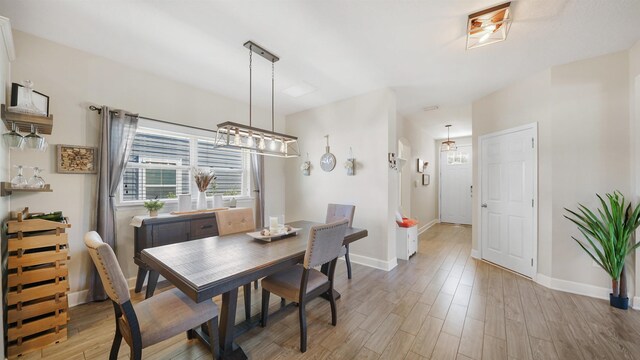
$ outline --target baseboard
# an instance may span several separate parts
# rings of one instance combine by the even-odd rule
[[[535,282],[539,284],[552,289],[600,299],[609,300],[610,289],[593,285],[581,283],[560,279],[552,278],[543,274],[538,273],[535,278]],[[632,302],[637,304],[637,301]]]
[[[382,260],[365,256],[359,255],[350,252],[349,256],[352,263],[353,263],[387,271],[391,270],[397,266],[397,259],[395,258],[391,260],[387,261]]]
[[[640,297],[638,296],[637,296],[633,298],[632,307],[632,308],[636,310],[640,310]]]
[[[69,308],[88,303],[87,299],[88,295],[88,289],[68,293],[67,297],[68,299],[68,304]],[[135,288],[136,276],[131,278],[127,279],[127,282],[130,290],[133,290]],[[161,281],[162,277],[158,280]]]
[[[418,235],[422,234],[424,232],[434,225],[440,222],[439,221],[438,219],[433,219],[433,220],[429,222],[423,226],[418,229]]]
[[[74,307],[88,302],[87,299],[88,293],[88,289],[84,289],[86,290],[76,291],[78,292],[72,292],[67,295],[68,302],[68,306],[70,307]]]
[[[475,259],[481,259],[480,251],[476,249],[471,249],[471,252],[470,256]]]

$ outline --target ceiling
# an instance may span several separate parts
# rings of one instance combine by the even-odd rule
[[[497,4],[492,0],[357,1],[353,0],[294,1],[257,0],[205,1],[200,0],[110,1],[72,1],[0,0],[0,14],[11,19],[14,28],[138,68],[238,99],[248,100],[248,50],[241,45],[250,39],[280,56],[281,61],[276,64],[277,113],[288,114],[385,87],[390,87],[397,93],[398,112],[417,121],[439,118],[420,109],[429,105],[465,104],[528,75],[552,66],[629,48],[640,36],[640,0],[519,0],[512,3],[514,20],[507,41],[472,50],[465,50],[466,14]],[[270,64],[261,58],[254,60],[254,98],[259,105],[270,106]],[[295,98],[281,93],[285,89],[302,81],[318,89],[307,95]]]

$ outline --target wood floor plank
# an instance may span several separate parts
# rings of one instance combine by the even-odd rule
[[[469,358],[476,360],[480,360],[482,357],[482,353],[484,334],[484,322],[475,319],[468,316],[465,321],[460,344],[458,351],[459,353],[464,355]]]
[[[387,317],[374,333],[370,336],[365,346],[366,347],[380,354],[383,352],[387,345],[391,340],[401,325],[403,321],[402,317],[396,314],[390,313]]]
[[[460,340],[460,338],[456,336],[441,332],[436,344],[431,358],[434,359],[451,360],[455,360],[457,356],[457,352]]]
[[[513,359],[528,360],[533,359],[529,338],[525,323],[509,319],[506,319],[507,352],[509,357]]]
[[[415,340],[415,336],[411,334],[407,333],[403,331],[397,331],[396,333],[389,343],[380,357],[380,359],[391,360],[401,360],[405,358],[409,352],[412,345]]]
[[[437,341],[439,335],[444,321],[438,318],[428,316],[425,320],[412,345],[411,351],[427,358],[430,358]]]
[[[449,334],[457,337],[461,336],[463,328],[467,310],[466,306],[456,304],[452,304],[447,314],[443,327],[442,331]]]
[[[484,338],[483,347],[483,351],[482,360],[507,360],[507,348],[506,341],[489,335],[485,334]]]
[[[553,343],[550,341],[539,339],[530,336],[530,342],[532,350],[533,355],[533,359],[538,360],[554,360],[559,359],[554,347]]]

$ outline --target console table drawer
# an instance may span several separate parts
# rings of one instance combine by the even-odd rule
[[[218,232],[217,225],[215,217],[209,217],[211,218],[195,219],[191,219],[191,239],[204,238],[204,237],[217,236]]]

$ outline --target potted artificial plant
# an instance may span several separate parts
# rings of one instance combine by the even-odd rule
[[[158,215],[158,210],[159,210],[164,206],[164,202],[163,202],[159,200],[155,199],[153,200],[149,200],[144,202],[144,207],[148,210],[151,217],[154,217]]]
[[[564,208],[572,215],[564,217],[575,223],[587,242],[572,237],[591,258],[610,275],[612,282],[612,292],[610,296],[610,305],[622,309],[628,309],[628,301],[625,270],[625,260],[640,244],[632,242],[632,235],[640,224],[640,204],[633,209],[630,204],[625,204],[624,196],[616,190],[613,194],[606,194],[607,201],[596,194],[602,207],[597,209],[597,215],[580,203],[577,212]]]

